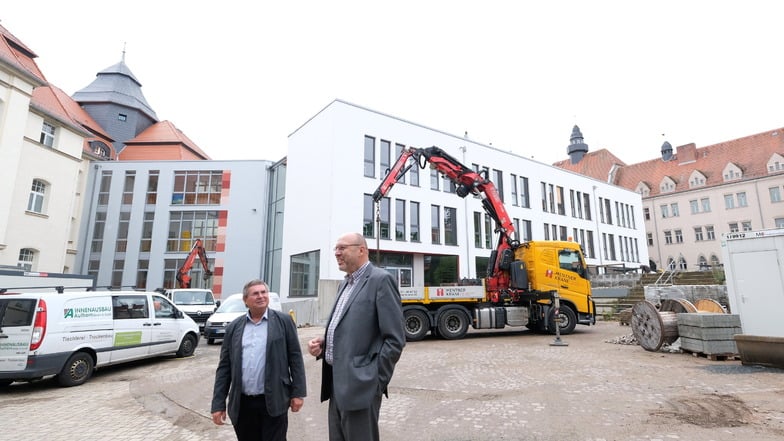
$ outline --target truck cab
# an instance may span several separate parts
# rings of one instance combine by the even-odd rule
[[[213,293],[210,289],[200,288],[183,288],[181,289],[172,289],[164,291],[165,295],[181,310],[193,319],[199,326],[200,332],[203,332],[208,317],[213,314],[220,304],[220,301],[215,300]]]

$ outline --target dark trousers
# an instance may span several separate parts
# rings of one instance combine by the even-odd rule
[[[374,399],[369,408],[353,411],[340,411],[335,404],[333,399],[330,399],[328,413],[329,441],[376,441],[380,440],[378,424],[382,397],[380,395]]]
[[[238,441],[286,441],[286,437],[288,424],[288,411],[279,416],[273,417],[268,414],[264,395],[250,396],[242,395],[240,404],[239,415],[239,419],[234,428]]]

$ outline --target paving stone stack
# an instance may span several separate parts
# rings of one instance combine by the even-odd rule
[[[742,333],[739,316],[735,314],[705,313],[681,313],[677,315],[681,349],[693,353],[707,356],[711,358],[718,357],[734,357],[739,353],[733,335]]]

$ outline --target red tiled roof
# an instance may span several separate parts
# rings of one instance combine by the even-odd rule
[[[572,164],[570,159],[560,161],[553,164],[554,166],[588,176],[604,182],[608,182],[608,176],[615,166],[625,166],[626,164],[606,149],[601,149],[595,152],[590,152],[584,155],[582,159],[576,164]]]
[[[89,145],[90,141],[99,140],[104,142],[111,150],[110,155],[110,159],[114,159],[114,152],[112,146],[112,139],[95,120],[70,97],[63,91],[55,86],[50,85],[46,86],[39,86],[34,89],[31,101],[31,105],[40,109],[45,112],[50,116],[75,129],[86,132],[83,148],[84,152],[93,152]]]
[[[134,138],[125,142],[125,149],[136,147],[142,147],[152,145],[162,146],[167,145],[175,145],[190,151],[187,156],[195,156],[201,159],[209,160],[211,158],[205,153],[201,149],[170,121],[167,120],[156,123],[145,130]],[[164,158],[149,158],[152,159],[166,159]],[[169,158],[172,159],[180,159],[178,158]]]
[[[38,56],[6,29],[1,24],[0,27],[0,55],[0,59],[15,67],[21,71],[29,74],[38,80],[42,83],[46,83],[46,79],[38,67],[34,60]]]
[[[670,160],[664,161],[660,158],[654,159],[631,165],[626,165],[611,154],[602,150],[587,154],[578,164],[572,164],[568,159],[554,164],[555,166],[605,181],[614,164],[620,165],[610,183],[635,191],[641,181],[650,188],[650,196],[660,194],[659,185],[665,177],[671,178],[676,184],[674,192],[689,190],[689,179],[693,171],[697,170],[706,177],[704,186],[718,185],[724,182],[722,172],[730,162],[741,169],[744,179],[768,175],[766,164],[774,153],[784,156],[784,127],[761,133],[704,147],[698,148],[693,143],[679,146]]]
[[[700,148],[696,147],[693,143],[678,147],[671,160],[665,161],[659,158],[624,167],[619,170],[614,184],[634,190],[640,182],[646,183],[650,189],[650,196],[660,194],[659,185],[665,176],[670,177],[676,184],[675,192],[690,189],[688,180],[695,169],[706,177],[705,186],[717,185],[724,182],[723,171],[728,164],[732,163],[741,169],[744,179],[768,175],[766,164],[774,153],[784,156],[784,128],[765,132]]]

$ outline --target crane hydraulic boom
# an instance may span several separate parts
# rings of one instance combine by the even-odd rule
[[[190,288],[191,282],[190,272],[197,257],[200,261],[204,272],[203,277],[206,280],[213,275],[209,268],[205,249],[200,238],[196,240],[192,248],[183,265],[178,270],[176,278],[177,279],[179,288]]]
[[[495,303],[507,298],[516,298],[517,294],[511,286],[509,272],[509,267],[514,257],[514,251],[520,244],[513,224],[500,198],[496,187],[486,175],[469,168],[437,146],[426,148],[408,148],[403,151],[394,165],[389,171],[373,195],[374,202],[378,202],[388,194],[394,184],[415,164],[424,169],[427,163],[450,180],[455,186],[455,193],[463,199],[469,194],[480,197],[484,209],[496,224],[496,231],[499,235],[497,247],[490,256],[486,286],[491,298]],[[414,159],[410,164],[408,159]]]

